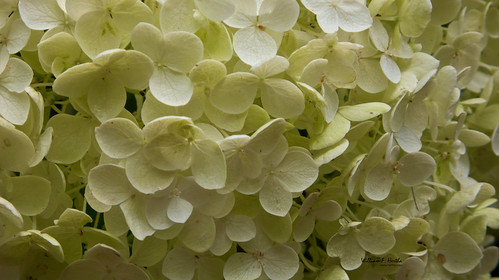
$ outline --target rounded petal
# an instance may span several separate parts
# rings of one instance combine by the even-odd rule
[[[101,66],[91,63],[84,63],[72,67],[67,70],[58,76],[53,85],[53,90],[58,94],[64,96],[76,98],[86,95],[88,92],[89,87],[93,84],[93,81],[99,79],[100,74]]]
[[[230,240],[237,242],[244,242],[248,241],[252,239],[256,236],[256,228],[255,224],[251,218],[247,216],[243,215],[229,215],[225,223],[226,227],[226,233]]]
[[[187,104],[190,100],[193,94],[194,87],[190,79],[185,74],[173,71],[166,67],[157,68],[156,66],[149,82],[151,93],[158,101],[170,106],[182,106]]]
[[[217,84],[210,94],[210,100],[215,107],[226,113],[233,114],[237,114],[242,113],[249,109],[249,108],[253,102],[257,92],[258,86],[258,78],[253,74],[242,72],[236,72],[228,75]]]
[[[384,103],[380,102],[367,102],[369,103],[364,103],[348,106],[343,106],[339,107],[338,111],[342,116],[351,121],[364,121],[388,112],[391,108],[390,106]]]
[[[221,21],[226,19],[230,17],[235,11],[235,6],[232,1],[224,0],[195,0],[196,5],[202,14],[212,21]]]
[[[263,253],[264,255],[261,261],[262,266],[265,273],[270,279],[289,279],[298,272],[299,264],[299,259],[295,251],[291,248],[283,244],[279,244],[267,250]]]
[[[261,78],[267,78],[276,75],[285,71],[289,67],[289,63],[287,59],[281,56],[275,56],[275,57],[260,64],[252,66],[250,71],[256,75]]]
[[[109,70],[116,78],[120,80],[125,87],[138,90],[142,90],[146,88],[154,69],[152,60],[144,54],[135,50],[128,50],[124,51],[120,50],[115,50],[118,52],[122,51],[123,55],[118,55],[118,59],[115,60],[106,65],[105,70],[109,69]],[[95,61],[97,61],[96,57]]]
[[[61,163],[68,164],[73,163],[81,159],[86,153],[90,147],[91,143],[91,133],[92,125],[88,119],[70,115],[62,114],[58,114],[49,119],[46,126],[53,128],[53,135],[52,144],[49,151],[46,155],[47,159],[55,163]]]
[[[193,0],[166,0],[160,12],[160,24],[162,32],[185,31],[193,33],[199,29],[199,24],[194,17],[194,11],[196,8],[195,4]]]
[[[30,100],[27,94],[23,93],[18,93],[6,91],[5,88],[0,86],[0,99],[3,105],[0,108],[0,115],[4,118],[11,123],[15,125],[21,125],[25,123],[28,117],[30,109]]]
[[[337,10],[332,7],[328,6],[330,7],[325,8],[317,13],[317,21],[322,30],[326,33],[334,33],[338,31],[339,25],[339,20]]]
[[[216,142],[206,139],[195,141],[195,147],[193,151],[193,163],[191,168],[195,181],[202,187],[206,189],[219,189],[224,187],[227,175],[227,169],[224,154]]]
[[[49,202],[51,187],[50,183],[48,180],[41,177],[30,175],[22,175],[24,176],[11,177],[12,189],[7,195],[7,199],[18,209],[21,214],[28,216],[34,216],[40,214],[46,209]]]
[[[188,32],[179,31],[177,32],[171,32],[164,35],[164,44],[161,46],[162,50],[162,56],[159,62],[178,72],[187,73],[203,58],[203,42],[195,35]]]
[[[50,29],[56,26],[64,23],[65,19],[65,14],[61,9],[56,1],[48,0],[37,1],[29,0],[23,0],[19,2],[19,12],[24,22],[30,29],[39,30],[43,30]]]
[[[87,101],[89,108],[99,121],[103,122],[117,116],[123,109],[126,103],[126,91],[121,82],[112,76],[109,76],[105,78],[95,80],[89,87],[89,92],[87,97]]]
[[[305,100],[303,94],[299,88],[288,80],[282,79],[272,78],[264,80],[261,91],[261,97],[263,106],[270,115],[277,118],[290,118],[295,117],[301,114],[305,107]]]
[[[152,235],[155,231],[148,222],[146,215],[146,208],[147,198],[139,196],[137,196],[127,200],[120,204],[120,207],[123,212],[126,222],[130,228],[131,232],[136,238],[140,240],[144,240],[148,236]]]
[[[359,1],[355,0],[343,0],[337,5],[336,10],[338,15],[338,19],[339,27],[345,31],[350,32],[359,32],[367,29],[371,26],[373,21],[371,17],[370,12],[366,5]]]
[[[258,259],[249,254],[243,253],[235,253],[228,258],[224,266],[223,273],[224,278],[228,280],[251,280],[256,279],[261,276],[262,270],[262,266]]]
[[[378,164],[367,173],[367,175],[364,186],[364,192],[368,198],[377,201],[385,200],[388,196],[392,187],[393,181],[393,174],[391,168],[391,164],[390,163],[386,164]]]
[[[312,135],[310,143],[310,150],[318,150],[329,147],[341,141],[350,129],[350,122],[346,119],[340,114],[336,114],[334,118],[324,129],[321,134],[317,135]]]
[[[362,265],[362,260],[365,256],[365,252],[363,248],[360,247],[358,242],[353,234],[340,235],[338,232],[329,239],[327,246],[327,254],[331,257],[339,257],[341,265],[344,269],[348,270],[352,270],[356,269]]]
[[[400,82],[401,78],[401,72],[399,67],[396,62],[385,54],[383,54],[380,59],[380,64],[382,71],[385,75],[391,82],[396,84]]]
[[[193,278],[196,270],[196,260],[193,254],[186,249],[182,248],[175,248],[169,252],[163,262],[162,268],[162,272],[164,276],[168,277],[168,279],[177,280],[184,280]]]
[[[436,167],[436,163],[434,159],[429,155],[425,153],[421,152],[414,152],[416,153],[411,153],[404,156],[399,160],[399,164],[397,168],[399,172],[398,178],[401,183],[406,186],[415,186],[420,184],[430,176],[432,175]]]
[[[385,76],[378,61],[370,59],[361,59],[359,63],[359,73],[357,79],[357,84],[360,88],[369,93],[377,93],[385,90],[388,85],[388,80]]]
[[[249,65],[255,65],[271,59],[276,55],[278,47],[272,36],[255,26],[251,26],[239,30],[234,34],[233,41],[234,50],[240,59],[245,63]]]
[[[100,201],[109,205],[117,205],[123,202],[132,196],[133,192],[133,188],[126,176],[125,169],[116,165],[107,164],[103,165],[100,165],[94,168],[89,172],[88,179],[88,186],[91,190],[93,195]]]
[[[95,129],[95,137],[100,147],[104,153],[113,158],[126,158],[136,153],[141,147],[144,140],[142,135],[142,131],[138,128],[136,124],[127,119],[121,118],[114,118],[103,123]]]
[[[106,50],[118,48],[120,45],[122,38],[121,33],[115,24],[104,11],[94,11],[82,15],[76,23],[75,28],[74,35],[80,46],[87,56],[91,58],[95,57],[100,53]]]
[[[170,200],[170,202],[168,205],[168,209],[167,214],[169,219],[174,222],[177,223],[185,223],[190,216],[192,212],[193,208],[192,204],[185,200],[179,197],[175,197]]]
[[[395,245],[396,241],[394,234],[395,229],[393,225],[387,220],[383,218],[379,217],[367,218],[361,225],[359,230],[356,234],[356,238],[360,246],[367,251],[373,254],[379,255],[386,254]]]
[[[435,254],[438,260],[443,267],[450,272],[457,274],[467,273],[478,265],[483,256],[481,249],[470,236],[462,232],[450,232],[442,237],[433,248]]]
[[[167,133],[156,137],[144,146],[144,154],[148,161],[156,168],[167,171],[180,170],[185,170],[191,166],[192,162],[191,148],[189,143],[186,142],[186,139],[178,135],[171,133]]]
[[[298,18],[300,10],[299,6],[297,2],[293,0],[263,0],[259,8],[259,23],[265,27],[267,27],[275,31],[284,32],[292,28],[295,24]]]
[[[151,194],[161,190],[165,189],[170,186],[173,181],[175,177],[175,172],[168,171],[164,171],[156,168],[147,160],[141,151],[127,159],[125,168],[127,176],[134,188],[143,193],[147,194]]]
[[[0,85],[11,91],[20,93],[24,91],[25,88],[29,86],[33,77],[33,71],[29,65],[25,62],[17,58],[11,57],[8,62],[3,71],[0,75]]]
[[[282,185],[272,178],[268,178],[259,193],[259,199],[261,204],[265,211],[273,215],[282,217],[286,215],[289,211],[292,205],[292,194],[284,188],[283,189]]]
[[[187,222],[185,223],[183,228],[181,232],[178,237],[187,248],[192,250],[196,252],[204,252],[208,250],[213,244],[215,240],[216,234],[216,228],[215,223],[212,217],[206,216],[202,214],[194,212]]]
[[[314,183],[318,176],[319,170],[311,156],[302,150],[290,150],[279,165],[274,171],[274,179],[279,182],[283,188],[291,192],[301,192]]]

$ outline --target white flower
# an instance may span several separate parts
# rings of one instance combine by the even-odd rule
[[[340,28],[345,31],[350,32],[357,32],[362,31],[368,28],[372,25],[372,19],[368,8],[361,2],[357,0],[302,0],[303,5],[312,12],[317,15],[317,19],[318,23],[325,33],[334,33]]]

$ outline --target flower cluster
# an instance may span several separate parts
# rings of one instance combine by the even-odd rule
[[[499,0],[2,0],[0,6],[0,275],[6,279],[135,279],[145,280],[234,279],[489,279],[499,259],[493,231],[499,229],[496,189],[499,176]]]

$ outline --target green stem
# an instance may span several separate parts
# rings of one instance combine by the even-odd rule
[[[67,191],[66,192],[67,195],[70,195],[74,193],[78,192],[82,189],[86,187],[85,186],[84,184],[82,185],[81,185],[77,187],[71,189]]]
[[[94,223],[93,227],[96,228],[98,227],[99,222],[101,214],[100,212],[97,212]]]
[[[303,254],[301,251],[299,254],[299,256],[302,262],[306,268],[313,272],[317,272],[321,269],[320,268],[313,266]]]

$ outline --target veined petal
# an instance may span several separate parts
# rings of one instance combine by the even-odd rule
[[[8,91],[4,88],[0,86],[0,102],[3,104],[0,108],[0,115],[8,121],[15,125],[21,125],[25,123],[28,117],[30,109],[30,99],[26,93],[17,93]]]
[[[295,251],[291,248],[283,244],[279,244],[265,251],[263,259],[261,261],[262,266],[265,273],[270,279],[289,279],[298,272],[299,266],[299,259]]]
[[[238,28],[243,28],[247,27],[256,23],[257,9],[257,0],[235,0],[232,2],[236,5],[236,10],[228,19],[223,22],[231,27]]]
[[[64,23],[65,19],[65,15],[59,6],[56,1],[50,0],[20,0],[18,6],[19,4],[19,12],[23,20],[30,29],[39,30],[51,29],[56,26]]]
[[[225,159],[222,151],[216,142],[206,139],[201,140],[196,140],[194,145],[192,171],[195,181],[202,187],[206,189],[219,189],[224,187],[227,175],[227,171]]]
[[[226,19],[230,17],[235,11],[235,6],[233,2],[228,0],[195,0],[196,5],[202,14],[212,21],[221,21]]]
[[[186,73],[190,71],[203,57],[204,50],[202,41],[195,35],[191,33],[182,31],[175,32],[171,32],[164,35],[164,42],[162,56],[160,62],[172,69],[176,71]]]
[[[278,47],[272,36],[255,26],[250,26],[239,30],[234,34],[233,41],[234,49],[236,53],[243,62],[250,65],[254,65],[270,59],[276,55]]]
[[[317,13],[317,21],[322,30],[326,33],[334,33],[338,31],[339,25],[339,21],[338,14],[336,9],[330,6],[326,8]]]
[[[258,13],[259,15],[259,23],[264,26],[276,31],[283,32],[288,30],[292,28],[295,24],[299,14],[299,6],[297,2],[293,0],[262,0]]]
[[[130,120],[122,118],[114,118],[116,119],[111,119],[101,124],[101,126],[97,127],[95,131],[95,137],[101,149],[109,156],[115,158],[125,158],[130,156],[138,151],[142,145],[143,141],[142,131]]]
[[[296,149],[294,150],[290,150],[279,165],[274,171],[274,177],[281,185],[285,189],[291,192],[301,192],[314,183],[318,176],[318,168],[313,159],[308,154],[301,150]]]
[[[194,87],[190,79],[185,74],[173,71],[166,67],[155,68],[150,80],[150,86],[151,94],[159,101],[170,106],[182,106],[187,104],[190,100],[193,94]]]
[[[105,164],[94,168],[89,172],[88,179],[88,186],[97,200],[109,205],[117,205],[130,198],[133,193],[133,188],[126,176],[125,169],[117,165]]]
[[[126,200],[119,205],[124,214],[126,222],[130,228],[131,231],[135,237],[140,240],[144,240],[148,236],[152,235],[155,231],[150,225],[147,220],[146,215],[146,207],[147,199],[141,196],[137,196]]]
[[[195,20],[194,15],[194,11],[196,8],[195,4],[193,0],[166,0],[160,12],[160,23],[161,29],[164,33],[168,32],[177,31],[185,31],[193,33],[199,29],[199,23]]]
[[[290,118],[295,117],[301,114],[305,107],[305,99],[300,89],[290,81],[283,79],[272,78],[264,80],[261,91],[261,97],[263,106],[273,117],[280,118]]]
[[[169,219],[176,223],[185,223],[190,216],[192,212],[193,208],[192,204],[185,200],[179,197],[173,197],[168,205],[168,209],[167,214]]]
[[[151,194],[161,190],[165,189],[170,186],[173,181],[175,177],[175,172],[171,171],[166,171],[158,169],[151,164],[145,157],[142,151],[140,151],[127,159],[125,168],[127,176],[134,188],[143,193],[147,194]]]
[[[104,77],[106,78],[96,80],[89,86],[87,99],[88,105],[92,113],[102,122],[117,116],[121,112],[125,105],[126,101],[126,91],[121,81],[111,76]]]
[[[278,216],[283,217],[288,213],[292,205],[292,194],[273,178],[269,177],[265,182],[263,187],[259,193],[259,199],[261,204],[265,211],[270,214]]]
[[[210,100],[215,107],[227,113],[234,114],[244,113],[252,104],[256,95],[258,87],[258,78],[252,74],[244,72],[236,72],[228,75],[217,84],[210,95]]]
[[[343,0],[337,5],[336,9],[338,16],[339,27],[345,31],[350,32],[359,32],[368,29],[372,24],[372,19],[368,8],[362,2],[355,0]]]

